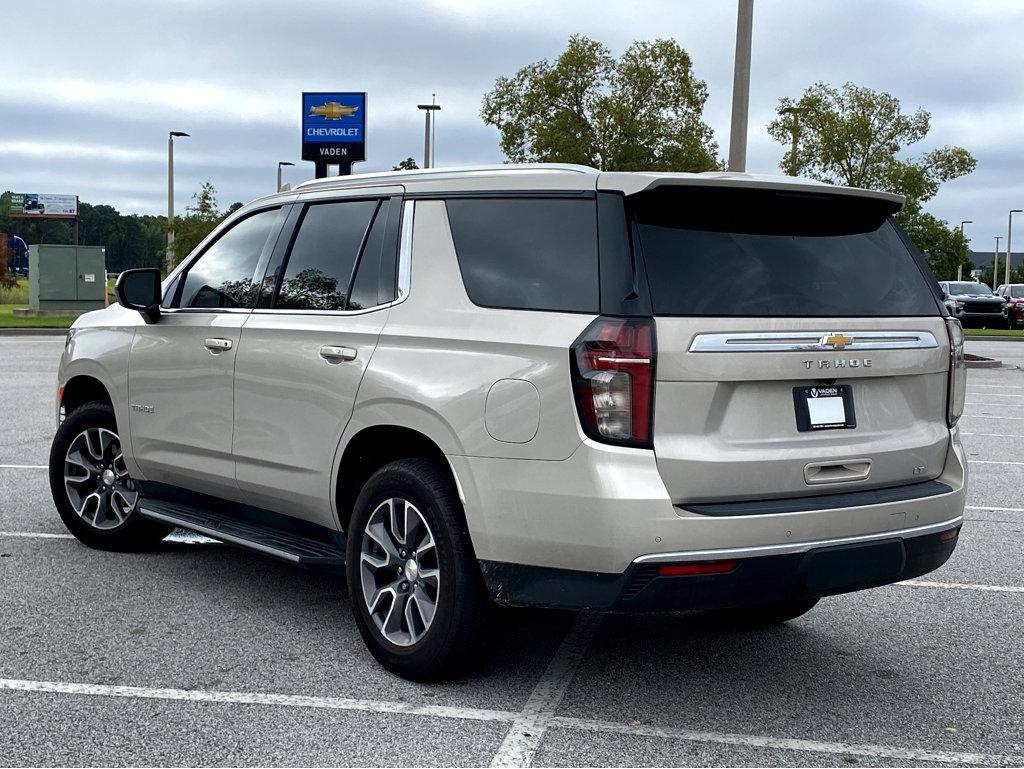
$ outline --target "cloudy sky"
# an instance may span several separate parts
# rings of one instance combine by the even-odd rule
[[[534,60],[557,57],[570,34],[582,33],[605,42],[618,55],[634,39],[674,38],[692,55],[696,74],[710,86],[706,115],[724,156],[727,151],[736,5],[735,0],[683,0],[628,2],[421,0],[417,2],[282,1],[233,3],[198,0],[72,2],[4,3],[0,72],[0,189],[77,194],[85,201],[111,203],[124,212],[162,212],[166,206],[166,134],[170,129],[190,132],[175,151],[179,212],[204,179],[213,180],[223,207],[273,190],[277,160],[297,161],[285,178],[294,183],[312,176],[312,164],[298,162],[301,90],[364,90],[368,92],[368,160],[359,170],[380,170],[422,152],[422,114],[414,107],[435,93],[443,109],[437,122],[437,164],[501,163],[496,131],[479,120],[480,98],[498,77]],[[916,155],[943,144],[965,145],[979,160],[973,175],[946,185],[930,210],[953,223],[972,218],[967,230],[975,250],[992,250],[994,234],[1005,235],[1007,209],[1024,206],[1024,54],[1024,2],[929,0],[755,0],[748,171],[774,172],[784,151],[763,131],[780,96],[797,96],[809,83],[851,81],[895,94],[908,110],[923,106],[933,115],[931,135],[912,150]]]

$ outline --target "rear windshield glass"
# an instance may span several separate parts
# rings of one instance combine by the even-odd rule
[[[468,198],[445,201],[459,264],[467,293],[475,304],[487,307],[574,312],[597,312],[599,301],[596,209],[595,200],[537,198],[533,199]]]
[[[822,194],[810,195],[758,190],[740,190],[678,187],[662,188],[630,198],[649,281],[655,314],[693,316],[774,316],[857,317],[938,315],[940,310],[925,274],[888,219],[894,207],[889,202]]]

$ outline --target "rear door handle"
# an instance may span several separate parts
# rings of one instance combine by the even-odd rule
[[[217,354],[231,349],[233,345],[232,341],[228,339],[218,338],[208,338],[204,340],[204,346],[212,353]]]
[[[357,355],[356,349],[347,347],[333,346],[322,346],[319,351],[319,356],[331,363],[335,363],[354,360]]]

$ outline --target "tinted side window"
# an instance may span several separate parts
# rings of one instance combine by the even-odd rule
[[[655,314],[688,316],[849,317],[922,316],[940,314],[928,279],[888,218],[892,204],[872,199],[753,190],[665,188],[636,195],[631,203],[636,218]]]
[[[470,299],[477,305],[504,308],[597,313],[599,304],[598,261],[595,200],[573,199],[482,199],[451,199],[446,202],[452,234],[464,283]]]
[[[348,309],[364,309],[376,306],[380,303],[378,299],[380,280],[381,258],[389,205],[388,201],[384,201],[377,210],[371,226],[358,264],[349,302]]]
[[[343,310],[346,306],[348,287],[359,250],[378,204],[374,199],[309,205],[303,217],[288,258],[275,306],[282,309],[323,310]]]
[[[255,280],[255,271],[270,235],[276,231],[279,220],[280,208],[258,213],[241,220],[221,235],[199,258],[189,269],[185,278],[179,308],[250,308],[260,286]]]

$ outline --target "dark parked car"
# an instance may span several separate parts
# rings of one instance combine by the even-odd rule
[[[1007,302],[1000,296],[995,295],[987,285],[979,282],[943,281],[939,285],[942,290],[945,303],[951,315],[961,321],[963,326],[974,325],[982,327],[1007,328]]]
[[[997,289],[996,294],[1003,298],[1007,302],[1008,320],[1009,328],[1017,328],[1024,327],[1024,283],[1019,283],[1015,284],[1006,284],[1000,285]]]

